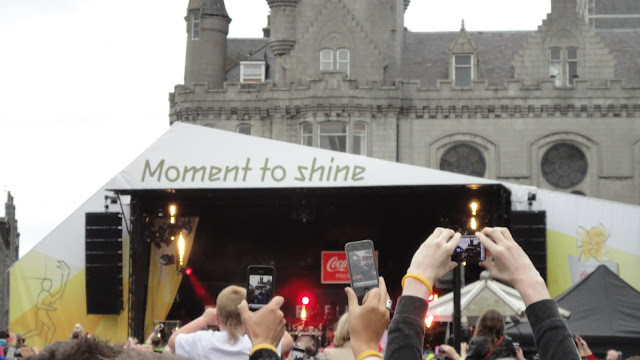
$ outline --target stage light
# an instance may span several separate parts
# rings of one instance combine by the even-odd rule
[[[185,275],[190,276],[191,276],[193,272],[192,268],[188,267],[184,270]]]
[[[177,211],[177,207],[175,204],[171,204],[169,207],[170,220],[170,224],[175,224],[176,222],[175,215],[176,217]]]
[[[304,305],[308,305],[310,302],[310,298],[307,296],[303,296],[301,299],[301,303]]]
[[[185,242],[183,235],[182,237],[182,233],[180,233],[178,239],[178,246],[179,262],[179,266],[183,267],[184,263]]]
[[[307,313],[306,306],[303,305],[300,314],[300,318],[303,322],[304,321],[307,319]]]
[[[472,230],[477,230],[478,226],[477,222],[474,216],[470,219],[469,226]]]
[[[472,215],[476,216],[479,205],[476,201],[472,201],[469,205],[471,209]]]
[[[175,264],[175,257],[174,255],[164,254],[160,256],[159,261],[162,265],[170,265]]]
[[[425,322],[426,327],[429,328],[431,327],[434,319],[434,316],[432,315],[430,315],[426,317]]]

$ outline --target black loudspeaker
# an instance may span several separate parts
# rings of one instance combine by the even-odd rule
[[[85,262],[86,302],[87,314],[119,314],[123,308],[122,248],[122,216],[118,213],[85,213]]]
[[[547,280],[547,260],[546,237],[546,211],[513,211],[511,214],[511,223],[510,230],[513,237],[528,255],[536,268],[540,273],[543,279]]]

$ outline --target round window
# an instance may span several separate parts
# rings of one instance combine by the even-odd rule
[[[473,176],[484,177],[486,170],[486,162],[484,157],[480,151],[473,146],[466,144],[459,144],[450,147],[443,155],[440,162],[440,169],[443,170]]]
[[[560,143],[554,145],[546,151],[542,159],[541,167],[542,175],[549,184],[560,189],[569,189],[579,184],[585,179],[588,169],[588,163],[585,155],[583,151],[574,144]]]

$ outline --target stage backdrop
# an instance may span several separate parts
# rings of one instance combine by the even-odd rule
[[[640,291],[640,218],[640,207],[593,198],[538,189],[536,208],[547,210],[547,226],[548,286],[552,297],[559,295],[594,271],[600,265],[605,265],[636,289]]]
[[[123,234],[123,300],[125,308],[119,315],[87,315],[86,310],[85,275],[85,212],[104,212],[104,196],[108,193],[102,190],[96,193],[24,256],[10,268],[10,296],[9,329],[24,336],[28,345],[41,348],[56,341],[68,340],[77,322],[90,334],[112,342],[126,342],[128,329],[127,305],[129,262],[129,237],[125,230]],[[118,205],[111,205],[113,211],[121,212]]]

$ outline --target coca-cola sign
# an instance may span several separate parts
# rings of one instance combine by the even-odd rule
[[[326,284],[346,284],[350,283],[350,279],[347,261],[346,252],[342,251],[323,251],[322,254],[321,283]],[[375,255],[377,259],[377,250]]]

